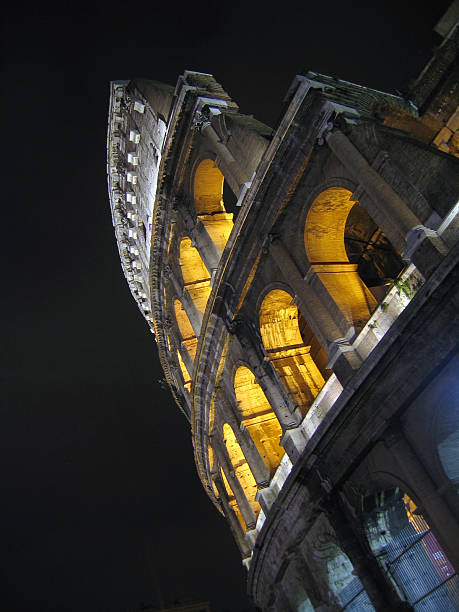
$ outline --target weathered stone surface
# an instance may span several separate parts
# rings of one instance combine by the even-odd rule
[[[175,93],[152,81],[112,84],[108,156],[110,199],[123,268],[132,291],[156,335],[161,362],[175,398],[191,424],[196,464],[202,483],[217,509],[225,515],[247,568],[250,598],[263,610],[340,610],[352,601],[353,609],[402,610],[429,596],[446,610],[453,596],[452,566],[458,567],[457,437],[459,428],[456,354],[459,337],[458,259],[459,165],[451,144],[457,129],[456,109],[435,125],[431,116],[444,94],[445,106],[452,107],[452,88],[446,97],[437,73],[441,64],[446,83],[456,75],[449,45],[415,88],[416,97],[432,96],[423,116],[410,101],[312,72],[297,77],[290,89],[288,107],[275,132],[242,113],[212,76],[188,71],[179,79]],[[394,546],[407,547],[409,537],[419,566],[440,577],[434,587],[418,574],[416,597],[407,583],[409,558],[387,572]],[[240,204],[233,215],[223,197],[224,180]],[[375,534],[376,524],[388,527]]]

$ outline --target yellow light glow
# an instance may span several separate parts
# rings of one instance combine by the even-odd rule
[[[304,239],[308,260],[312,263],[312,267],[333,299],[349,322],[360,328],[364,325],[377,305],[376,300],[358,275],[356,265],[350,263],[346,253],[344,237],[346,221],[350,211],[357,201],[351,199],[351,192],[345,188],[333,187],[325,190],[316,197],[308,213],[305,226]]]
[[[244,532],[246,531],[246,525],[241,513],[235,497],[233,492],[228,482],[223,469],[221,469],[221,474],[224,485],[228,496],[228,500],[229,504],[235,513]]]
[[[189,391],[191,390],[191,381],[190,374],[187,369],[184,363],[178,350],[177,351],[177,356],[179,364],[182,374],[185,388]]]
[[[196,248],[192,246],[190,238],[186,237],[180,241],[180,254],[179,259],[184,283],[199,313],[203,316],[210,292],[210,275],[201,258]]]
[[[285,451],[280,445],[280,440],[282,436],[282,429],[277,418],[260,386],[256,383],[254,374],[245,366],[240,366],[236,372],[234,382],[235,393],[239,409],[243,418],[243,422],[256,446],[259,453],[269,471],[273,473],[278,466]]]
[[[218,252],[221,256],[233,227],[233,213],[221,213],[217,215],[200,215],[199,218],[208,233]]]
[[[214,161],[210,159],[205,159],[199,165],[195,172],[193,188],[194,188],[194,200],[197,214],[207,214],[219,211],[225,211],[223,201],[223,191],[224,177],[220,170],[215,165]]]
[[[187,349],[192,360],[194,360],[197,348],[198,341],[194,333],[193,329],[186,313],[181,303],[178,299],[175,299],[174,304],[174,310],[177,323],[181,336],[182,342]]]
[[[257,491],[257,485],[249,466],[245,458],[241,448],[237,441],[234,433],[230,425],[225,423],[223,427],[223,435],[227,450],[236,476],[255,515],[258,516],[260,509],[260,505],[255,499]]]
[[[283,290],[275,289],[268,293],[262,302],[259,315],[261,336],[269,357],[286,389],[295,403],[300,407],[304,415],[324,384],[324,377],[316,363],[314,357],[322,349],[308,327],[308,341],[306,345],[299,328],[299,316],[297,307],[293,302],[292,296]]]

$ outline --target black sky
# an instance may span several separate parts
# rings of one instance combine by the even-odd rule
[[[1,438],[0,559],[0,610],[21,612],[136,611],[143,605],[187,597],[211,599],[213,612],[249,610],[245,592],[245,572],[227,526],[205,495],[195,471],[188,425],[167,393],[156,383],[161,376],[155,345],[122,276],[111,223],[106,184],[105,155],[109,81],[141,76],[174,84],[185,68],[213,73],[244,111],[273,126],[282,106],[282,100],[295,73],[307,68],[391,92],[406,90],[408,80],[416,76],[440,40],[431,30],[449,2],[380,2],[276,3],[195,3],[181,9],[177,3],[134,2],[84,5],[11,4],[2,14],[3,158],[3,309]]]

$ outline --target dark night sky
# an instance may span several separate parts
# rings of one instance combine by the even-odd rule
[[[211,599],[213,612],[249,610],[245,592],[245,572],[225,521],[218,515],[201,487],[194,467],[189,427],[169,395],[156,384],[161,375],[154,341],[131,297],[121,271],[111,223],[106,184],[105,155],[109,80],[141,76],[173,84],[185,68],[213,73],[244,111],[274,126],[294,73],[308,68],[392,92],[403,89],[425,63],[439,38],[430,30],[449,2],[389,1],[378,2],[281,3],[275,11],[265,3],[200,2],[181,10],[176,3],[132,2],[120,6],[95,2],[89,7],[64,3],[57,11],[39,2],[29,5],[14,1],[2,15],[3,155],[3,307],[2,376],[5,382],[1,410],[0,609],[9,612],[137,611],[141,606],[186,597]]]

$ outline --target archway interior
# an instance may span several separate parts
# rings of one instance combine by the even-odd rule
[[[250,369],[244,366],[240,366],[235,373],[234,384],[235,394],[239,410],[242,418],[242,422],[247,429],[260,455],[271,474],[276,470],[285,451],[280,445],[282,434],[282,428],[263,391],[255,380],[255,376]]]
[[[190,237],[183,237],[180,243],[179,256],[179,261],[181,268],[184,285],[195,305],[197,310],[202,318],[204,314],[207,302],[211,291],[210,284],[210,274],[196,248],[192,244]]]
[[[260,511],[260,505],[255,499],[257,488],[256,482],[239,444],[237,441],[233,430],[229,424],[225,423],[223,427],[223,435],[227,451],[236,476],[255,515],[257,517]]]
[[[327,356],[304,319],[300,319],[298,309],[291,295],[282,289],[274,289],[267,294],[261,305],[259,314],[260,330],[264,346],[281,380],[292,399],[300,408],[304,416],[312,402],[319,392],[330,373],[325,368]]]
[[[406,266],[403,261],[386,236],[371,218],[359,202],[355,202],[348,215],[345,226],[344,239],[346,254],[350,262],[357,265],[357,271],[361,279],[370,290],[378,302],[382,301],[395,280]]]
[[[450,612],[456,611],[459,600],[459,582],[455,571],[445,552],[440,545],[420,510],[409,496],[398,488],[380,491],[364,500],[364,514],[365,528],[370,547],[389,578],[404,595],[410,604],[416,604],[414,609],[425,610],[439,610]]]
[[[195,206],[197,215],[213,242],[218,252],[221,256],[233,226],[233,214],[230,212],[226,212],[223,197],[224,187],[226,184],[223,175],[212,159],[205,159],[199,163],[195,172],[193,184],[193,193]],[[229,192],[225,187],[225,194]]]
[[[174,301],[174,313],[181,336],[182,343],[188,352],[193,362],[196,354],[197,344],[198,341],[196,337],[186,312],[185,311],[181,302],[177,298]],[[190,377],[192,374],[190,371]]]
[[[387,291],[389,281],[401,271],[403,263],[382,232],[371,219],[364,209],[353,199],[350,190],[340,187],[333,187],[325,190],[316,197],[308,212],[304,233],[305,248],[309,262],[332,298],[346,318],[357,330],[361,329]],[[370,282],[373,292],[368,287],[365,281]]]

